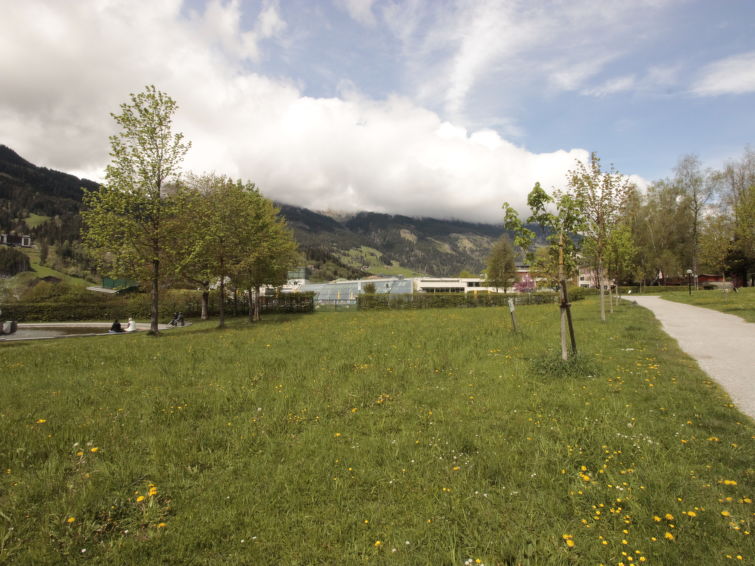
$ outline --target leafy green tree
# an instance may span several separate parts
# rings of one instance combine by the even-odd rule
[[[751,284],[747,276],[755,270],[755,150],[747,146],[741,159],[729,162],[717,176],[722,195],[721,204],[721,212],[733,219],[733,236],[728,263],[733,272],[737,273],[741,279]]]
[[[25,271],[31,271],[30,261],[28,256],[15,248],[2,246],[4,247],[0,247],[0,275],[10,277]]]
[[[302,259],[292,233],[283,217],[279,215],[280,210],[270,201],[259,195],[255,215],[258,237],[253,247],[249,249],[244,259],[235,269],[234,276],[239,286],[247,289],[249,298],[249,322],[259,321],[261,317],[260,299],[262,286],[280,286],[286,282],[288,270]]]
[[[596,274],[598,279],[600,291],[600,320],[605,321],[604,279],[605,258],[609,239],[619,219],[619,212],[629,196],[632,185],[628,178],[618,172],[612,167],[607,171],[601,171],[600,160],[596,153],[592,153],[588,165],[577,160],[577,167],[568,173],[569,192],[577,208],[584,214],[583,232],[586,238],[592,241]]]
[[[580,203],[570,193],[556,192],[552,197],[540,186],[537,182],[527,198],[531,214],[526,222],[535,223],[550,231],[548,239],[553,256],[557,258],[557,274],[561,297],[561,341],[562,359],[567,360],[569,356],[567,346],[567,324],[571,340],[572,352],[576,355],[576,343],[571,316],[566,280],[568,266],[573,263],[576,252],[576,248],[570,236],[581,231],[584,224]],[[536,233],[524,226],[518,214],[508,203],[504,203],[504,228],[515,231],[515,241],[531,262],[533,258],[530,248]]]
[[[136,278],[151,283],[151,308],[150,333],[158,334],[158,313],[161,278],[161,264],[166,257],[163,239],[164,221],[175,213],[174,201],[166,193],[167,184],[179,181],[181,163],[190,146],[181,133],[173,133],[172,120],[177,107],[174,100],[153,86],[147,86],[143,92],[130,95],[131,102],[122,104],[120,114],[112,114],[121,131],[110,137],[112,162],[106,167],[105,183],[96,190],[88,192],[84,195],[83,226],[83,240],[88,250],[95,256],[99,270],[107,274]]]
[[[49,246],[46,240],[43,239],[40,244],[39,261],[40,264],[43,265],[46,263],[48,257],[49,251]]]
[[[516,266],[515,262],[516,254],[509,238],[505,234],[494,243],[487,261],[486,278],[487,286],[504,289],[504,294],[508,288],[516,282]]]
[[[716,185],[712,172],[708,170],[703,170],[699,158],[695,155],[684,155],[678,162],[674,170],[675,174],[672,182],[679,190],[684,197],[682,202],[689,212],[691,222],[689,228],[690,232],[691,262],[691,269],[696,274],[700,272],[698,267],[701,226],[705,209],[715,193]]]
[[[700,264],[702,268],[711,273],[720,274],[725,277],[733,243],[734,223],[728,215],[717,214],[707,216],[702,223],[700,238]]]

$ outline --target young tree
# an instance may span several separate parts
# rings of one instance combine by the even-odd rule
[[[570,194],[557,192],[554,196],[548,195],[537,182],[528,196],[528,205],[532,213],[526,222],[535,222],[552,233],[548,237],[552,253],[557,259],[557,274],[561,297],[561,342],[562,358],[565,362],[569,356],[567,346],[567,325],[571,341],[572,353],[576,354],[577,349],[568,297],[566,278],[567,267],[573,259],[576,249],[569,236],[579,232],[583,225],[583,219],[579,204]],[[523,225],[518,214],[508,203],[504,203],[504,227],[514,231],[516,235],[515,240],[528,258],[532,258],[530,250],[535,234]],[[555,207],[555,214],[547,209]]]
[[[516,279],[516,274],[515,253],[509,237],[504,234],[494,244],[488,257],[486,273],[487,285],[497,288],[503,287],[505,293],[509,287],[515,283]]]
[[[178,181],[181,163],[190,146],[181,133],[173,133],[172,120],[177,107],[174,100],[153,86],[147,86],[144,92],[130,96],[132,102],[121,104],[121,113],[112,115],[122,131],[110,137],[112,159],[106,170],[105,183],[96,190],[85,194],[82,214],[84,242],[87,248],[96,257],[99,270],[114,275],[123,275],[149,281],[151,288],[151,310],[150,333],[158,334],[159,295],[161,278],[161,263],[165,257],[162,229],[165,221],[173,212],[173,202],[164,192],[167,183]]]
[[[592,153],[588,165],[577,160],[577,169],[568,172],[568,185],[576,206],[584,215],[584,236],[592,241],[595,263],[595,267],[600,289],[600,304],[601,320],[605,322],[604,275],[604,261],[609,238],[619,218],[618,213],[629,195],[632,186],[631,182],[612,167],[606,173],[601,170],[600,161],[596,153]]]

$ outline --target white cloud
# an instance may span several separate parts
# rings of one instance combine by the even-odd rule
[[[421,100],[443,110],[445,115],[454,119],[465,119],[469,111],[469,99],[493,77],[502,88],[496,94],[500,99],[514,101],[533,89],[560,91],[577,91],[590,88],[589,82],[611,63],[629,51],[635,43],[640,27],[648,35],[657,24],[653,21],[668,2],[602,2],[597,5],[591,0],[578,0],[560,3],[516,3],[503,0],[479,0],[455,4],[454,10],[399,10],[394,8],[384,11],[385,20],[405,47],[404,51],[409,60],[408,70]]]
[[[337,5],[346,10],[350,17],[362,25],[373,26],[376,24],[376,19],[372,9],[375,0],[336,0]]]
[[[615,77],[606,81],[599,86],[583,90],[581,94],[598,97],[601,97],[629,90],[636,86],[636,80],[634,75],[625,75],[627,76]]]
[[[267,4],[249,29],[243,29],[237,2],[212,2],[206,10],[183,15],[180,2],[125,1],[103,0],[94,4],[27,1],[16,5],[0,23],[0,76],[4,78],[0,99],[0,140],[33,162],[66,171],[87,172],[102,171],[108,159],[108,136],[116,127],[109,114],[146,84],[154,84],[177,100],[176,126],[194,143],[185,163],[187,170],[219,172],[255,181],[270,198],[315,209],[364,210],[500,222],[500,205],[505,199],[523,210],[526,195],[537,180],[547,187],[561,184],[566,170],[588,155],[583,149],[536,154],[514,145],[489,129],[471,132],[400,96],[374,101],[346,88],[341,98],[306,97],[293,82],[270,78],[248,70],[248,60],[260,57],[259,39],[280,33],[285,24],[278,14],[270,15],[275,4]]]
[[[742,94],[755,92],[755,50],[728,57],[714,62],[703,68],[697,80],[692,87],[692,93],[702,96],[713,96],[725,94]]]

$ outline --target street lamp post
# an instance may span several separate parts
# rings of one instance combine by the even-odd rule
[[[691,296],[692,284],[692,279],[693,271],[690,269],[686,269],[686,273],[688,277],[688,291],[690,296]]]

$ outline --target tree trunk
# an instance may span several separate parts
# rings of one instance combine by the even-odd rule
[[[560,311],[560,334],[561,352],[561,356],[563,361],[568,361],[567,335],[567,327],[566,308],[563,306],[561,306]]]
[[[608,282],[608,287],[609,303],[610,307],[609,311],[612,315],[613,311],[614,292],[611,286],[610,282]]]
[[[225,283],[224,281],[225,277],[223,273],[221,267],[220,290],[219,318],[219,323],[218,327],[222,329],[225,325],[225,311],[224,307],[225,297]]]
[[[234,316],[238,316],[238,289],[234,287],[233,292],[233,312]]]
[[[209,281],[202,292],[201,299],[201,320],[208,320],[209,316]]]
[[[149,333],[153,335],[158,335],[159,333],[158,323],[159,305],[159,259],[153,259],[152,263],[153,267],[151,291],[151,308],[150,329]]]
[[[248,292],[247,298],[249,302],[249,322],[254,322],[254,291],[250,286],[247,292]]]
[[[261,320],[261,313],[260,315],[261,308],[260,301],[261,303],[260,292],[260,286],[255,286],[254,304],[253,317],[253,322],[257,322]]]
[[[600,257],[598,257],[596,265],[600,296],[600,307],[601,321],[606,322],[605,305],[605,295],[603,281],[602,266],[602,262]]]
[[[564,255],[564,239],[563,230],[559,234],[559,263],[558,267],[559,275],[559,280],[561,287],[561,294],[562,298],[560,306],[560,330],[561,354],[562,360],[567,361],[568,357],[567,340],[566,336],[567,330],[567,310],[565,282]]]

